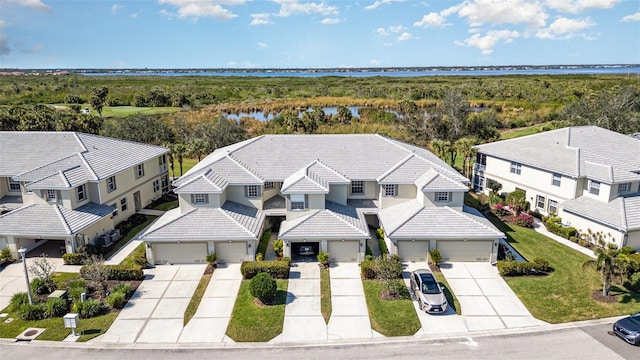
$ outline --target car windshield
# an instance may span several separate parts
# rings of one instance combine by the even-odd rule
[[[640,325],[640,313],[637,314],[633,315],[632,314],[629,318],[631,321],[638,325]]]
[[[421,289],[424,294],[436,294],[440,293],[440,290],[436,281],[432,274],[421,274],[422,284],[422,289]]]

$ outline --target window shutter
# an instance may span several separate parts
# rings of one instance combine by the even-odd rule
[[[247,197],[249,197],[248,194],[248,186],[245,186],[244,189],[244,193],[245,197],[249,198]]]
[[[394,196],[398,196],[398,184],[395,184],[394,187]]]
[[[195,204],[195,194],[191,194],[190,196],[191,200],[191,204]]]
[[[258,196],[256,197],[261,197],[262,195],[262,187],[260,186],[256,186],[257,190],[257,191]]]
[[[309,208],[309,204],[308,195],[305,194],[304,197],[305,205],[304,203],[304,208],[307,209]]]
[[[208,204],[209,202],[209,195],[207,194],[205,194],[205,204]]]

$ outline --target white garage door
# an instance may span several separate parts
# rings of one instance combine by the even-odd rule
[[[154,258],[155,264],[177,264],[200,263],[206,262],[207,248],[206,243],[171,243],[169,244],[154,244]]]
[[[398,241],[398,255],[402,261],[419,261],[423,262],[427,261],[427,254],[429,250],[429,240],[419,240],[414,241]]]
[[[330,261],[335,262],[355,262],[359,261],[359,241],[355,240],[349,241],[328,241],[328,252],[330,257]]]
[[[628,233],[627,241],[626,245],[631,247],[635,249],[640,252],[640,231],[636,231]]]
[[[489,261],[491,257],[493,241],[443,241],[437,241],[437,247],[441,254],[443,261],[460,261],[462,262]]]
[[[246,252],[247,244],[245,241],[236,241],[232,242],[215,242],[215,251],[217,255],[217,261],[224,263],[238,263],[247,260],[247,250]]]

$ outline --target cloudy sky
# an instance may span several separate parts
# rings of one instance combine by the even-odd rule
[[[0,67],[21,68],[275,68],[511,65],[640,63],[640,0],[426,0],[422,1],[402,0],[127,0],[116,1],[94,0],[0,0]]]

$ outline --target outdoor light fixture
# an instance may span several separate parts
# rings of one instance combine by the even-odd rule
[[[25,276],[28,293],[28,298],[30,306],[31,305],[33,305],[33,301],[28,274],[28,272],[26,264],[25,257],[27,250],[26,248],[20,248],[18,251],[22,259]]]

